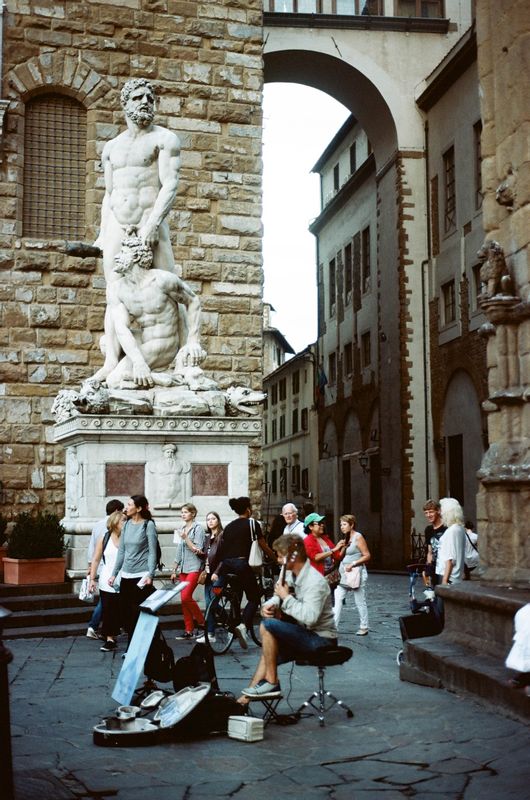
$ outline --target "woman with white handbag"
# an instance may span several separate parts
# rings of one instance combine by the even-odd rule
[[[346,549],[339,568],[341,580],[335,590],[334,601],[334,617],[336,627],[338,627],[345,598],[353,596],[360,619],[360,626],[355,635],[363,636],[368,634],[368,613],[365,589],[368,576],[365,564],[372,558],[365,539],[361,533],[355,530],[356,518],[352,513],[340,517],[340,524],[341,534],[346,542]]]
[[[217,586],[223,585],[226,575],[231,574],[237,575],[247,598],[247,604],[242,614],[242,622],[236,627],[235,631],[241,645],[245,650],[248,646],[247,632],[251,626],[260,601],[260,590],[252,568],[249,564],[252,549],[256,559],[261,551],[274,560],[275,555],[266,542],[260,525],[252,517],[251,501],[249,497],[229,498],[229,506],[239,516],[225,527],[221,544],[216,554],[218,562],[215,568],[215,572],[212,576],[212,582],[217,582]]]

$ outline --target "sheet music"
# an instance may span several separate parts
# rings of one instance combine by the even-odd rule
[[[159,609],[167,603],[175,599],[177,594],[178,594],[188,585],[188,581],[181,581],[168,589],[161,589],[157,590],[153,593],[140,605],[140,609],[152,614],[156,614]]]

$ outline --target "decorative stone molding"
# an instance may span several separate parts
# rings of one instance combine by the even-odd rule
[[[78,415],[55,425],[55,442],[60,442],[77,434],[81,441],[85,435],[92,437],[96,433],[103,439],[118,435],[122,437],[124,433],[141,433],[150,437],[163,441],[168,434],[179,434],[179,440],[204,436],[210,437],[218,432],[224,440],[232,436],[238,439],[252,440],[261,436],[261,420],[245,418],[197,418],[118,416]]]

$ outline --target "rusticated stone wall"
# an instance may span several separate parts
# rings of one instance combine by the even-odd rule
[[[508,308],[504,313],[501,308],[503,300],[490,303],[484,308],[495,328],[488,341],[489,429],[490,448],[486,454],[481,468],[482,484],[478,499],[478,528],[482,533],[481,558],[486,568],[485,577],[492,580],[527,584],[530,577],[530,543],[528,510],[530,506],[530,121],[530,18],[527,0],[500,3],[496,0],[477,0],[477,40],[483,126],[482,140],[484,200],[483,209],[484,225],[488,239],[498,240],[504,249],[507,264],[513,280],[514,302],[506,301]]]
[[[40,91],[64,92],[80,101],[87,110],[86,242],[95,240],[103,194],[100,157],[103,144],[125,127],[118,92],[129,77],[146,77],[154,83],[160,100],[156,121],[179,134],[183,148],[179,192],[169,220],[175,256],[185,280],[201,295],[203,310],[202,339],[209,356],[203,367],[225,387],[233,381],[257,388],[261,383],[262,324],[261,183],[262,0],[221,0],[203,3],[174,0],[90,0],[82,3],[57,0],[8,0],[4,18],[2,98],[9,100],[1,149],[0,190],[3,198],[0,237],[1,348],[0,353],[0,440],[2,444],[1,511],[8,514],[37,505],[62,513],[64,500],[64,448],[53,444],[51,404],[59,388],[76,387],[102,363],[98,342],[103,330],[104,284],[100,260],[71,258],[62,252],[64,241],[27,239],[22,224],[25,102]],[[257,503],[261,480],[259,449],[251,451],[251,490]]]

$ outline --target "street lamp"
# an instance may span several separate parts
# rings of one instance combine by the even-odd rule
[[[362,451],[359,455],[358,458],[359,464],[362,468],[363,474],[367,474],[369,471],[369,456],[365,453],[367,452]]]

